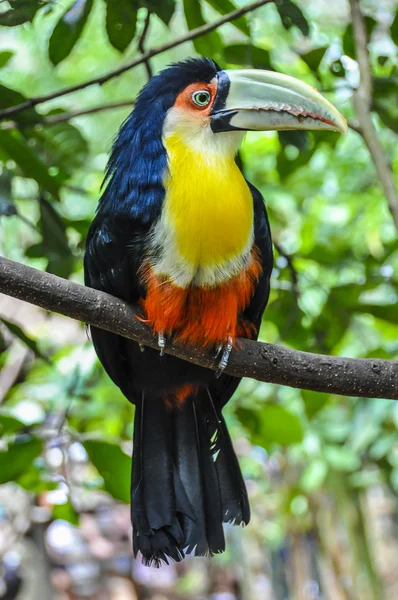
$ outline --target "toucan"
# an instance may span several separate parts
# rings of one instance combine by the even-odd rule
[[[257,339],[263,313],[269,297],[273,255],[270,228],[262,195],[242,174],[235,157],[246,131],[293,130],[324,130],[346,132],[346,119],[317,90],[294,78],[270,70],[223,70],[210,58],[194,58],[173,64],[155,76],[142,88],[131,113],[121,127],[113,146],[106,172],[103,192],[88,234],[84,261],[86,285],[107,292],[141,308],[142,317],[151,327],[158,341],[159,351],[92,326],[91,334],[95,350],[108,375],[135,407],[131,500],[134,555],[141,554],[145,565],[182,560],[186,554],[212,555],[225,550],[223,523],[248,524],[250,517],[249,498],[222,412],[241,380],[224,372],[232,348],[239,350],[238,337]],[[163,352],[175,340],[214,351],[217,372],[184,361]]]

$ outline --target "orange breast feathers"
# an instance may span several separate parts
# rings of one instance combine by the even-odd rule
[[[255,331],[254,326],[242,317],[241,313],[249,303],[262,269],[257,249],[253,249],[249,263],[241,273],[223,284],[213,287],[190,286],[185,288],[178,287],[165,276],[156,275],[148,263],[143,270],[142,276],[147,288],[146,298],[141,302],[146,319],[156,334],[172,334],[175,339],[203,347],[210,347],[225,343],[229,336],[234,341],[238,336],[251,337]]]

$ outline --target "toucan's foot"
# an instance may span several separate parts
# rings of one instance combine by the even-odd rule
[[[158,345],[160,349],[160,356],[163,356],[166,344],[166,338],[164,334],[163,333],[159,333],[158,336]]]
[[[220,377],[227,366],[230,355],[233,348],[233,341],[231,336],[228,336],[226,345],[219,345],[217,348],[217,353],[216,358],[220,353],[222,349],[221,359],[217,369],[215,373],[216,378]]]
[[[221,352],[223,349],[223,345],[224,344],[220,343],[216,346],[216,352],[214,357],[215,361],[219,356]]]
[[[139,347],[141,352],[144,352],[145,350],[145,346],[141,343],[139,343]]]

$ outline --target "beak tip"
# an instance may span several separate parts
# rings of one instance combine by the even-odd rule
[[[348,133],[348,123],[346,118],[341,115],[341,123],[339,123],[339,131],[346,136]]]

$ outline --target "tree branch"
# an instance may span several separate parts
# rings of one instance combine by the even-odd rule
[[[344,395],[398,399],[398,361],[374,359],[354,359],[315,354],[294,350],[271,344],[239,339],[237,350],[232,353],[225,373],[240,377],[249,377],[254,379],[297,388]],[[139,312],[125,302],[110,295],[0,257],[0,291],[8,295],[118,334],[157,349],[157,340],[148,326],[136,318]],[[215,369],[214,352],[170,342],[166,347],[166,353],[208,368]]]
[[[371,114],[373,85],[368,50],[366,24],[360,6],[360,0],[350,0],[353,29],[357,58],[360,74],[360,83],[358,88],[354,93],[353,100],[356,113],[360,128],[360,132],[366,144],[374,164],[379,179],[388,202],[389,209],[393,218],[396,227],[398,230],[398,195],[389,161],[378,138],[377,133],[373,124]]]
[[[146,37],[149,31],[151,13],[148,8],[143,29],[138,42],[138,49],[143,56],[145,53],[145,43]],[[152,70],[149,59],[144,62],[147,74],[149,80],[153,75]]]
[[[153,48],[143,54],[139,57],[133,59],[120,67],[101,76],[86,81],[71,87],[44,95],[30,98],[19,104],[7,108],[0,111],[0,119],[8,118],[20,112],[36,106],[47,101],[78,91],[92,85],[97,84],[101,85],[110,80],[137,66],[146,62],[151,58],[173,48],[202,36],[218,28],[224,24],[232,21],[266,4],[275,0],[258,0],[231,12],[212,22],[196,28],[186,34],[159,46]]]

